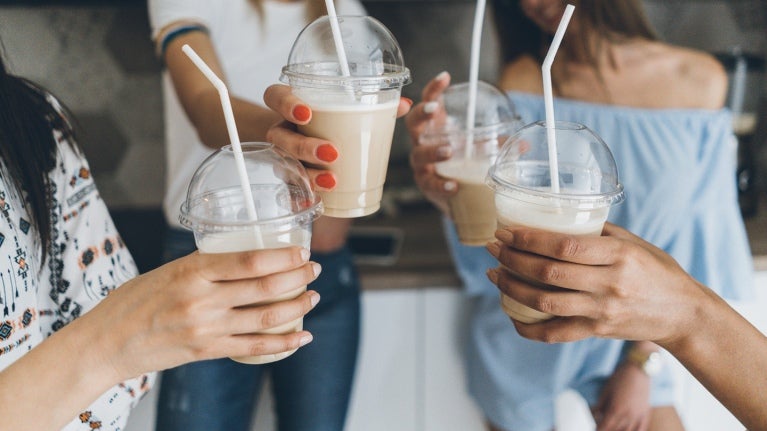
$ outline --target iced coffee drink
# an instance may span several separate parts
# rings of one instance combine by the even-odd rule
[[[309,249],[311,237],[311,223],[322,214],[322,203],[311,189],[308,176],[300,163],[270,144],[262,143],[244,143],[242,147],[245,164],[249,179],[250,192],[256,209],[256,220],[246,211],[246,199],[238,177],[235,156],[230,146],[223,147],[205,160],[199,167],[190,183],[186,199],[181,208],[180,220],[183,225],[193,230],[197,247],[201,253],[219,253],[300,246]],[[275,354],[231,358],[236,361],[249,364],[260,364],[280,360],[292,354],[294,350]],[[303,329],[303,317],[262,331],[265,334],[282,334]],[[306,290],[306,286],[301,286],[267,302],[253,302],[252,307],[295,298]]]
[[[299,130],[308,136],[321,138],[331,142],[339,149],[339,158],[328,167],[337,177],[337,186],[333,191],[320,191],[327,216],[348,218],[368,215],[379,209],[386,176],[397,111],[402,86],[410,82],[410,72],[405,66],[399,46],[393,35],[378,21],[368,16],[340,16],[339,21],[349,72],[346,76],[336,53],[328,17],[321,17],[310,24],[297,36],[280,80],[289,84],[295,94],[312,108],[312,118],[308,124],[300,126]]]
[[[456,84],[447,88],[440,97],[438,110],[419,138],[419,145],[451,145],[454,155],[448,160],[435,165],[438,175],[455,180],[458,185],[456,193],[448,199],[449,215],[455,226],[459,240],[462,244],[472,246],[483,246],[489,241],[493,240],[496,227],[496,214],[492,189],[488,187],[485,181],[488,170],[495,159],[501,145],[521,124],[510,101],[500,90],[489,84],[478,81],[476,112],[472,128],[467,127],[467,104],[469,88],[469,83]]]
[[[499,227],[523,226],[576,235],[600,235],[611,206],[623,200],[623,189],[619,181],[615,162],[609,149],[600,138],[586,127],[575,123],[556,122],[557,166],[558,178],[552,178],[545,123],[539,122],[524,127],[506,142],[489,172],[487,180],[494,192]],[[548,319],[551,315],[537,311],[501,294],[502,307],[511,318],[526,323],[533,323]],[[558,191],[553,190],[552,181],[558,181]]]

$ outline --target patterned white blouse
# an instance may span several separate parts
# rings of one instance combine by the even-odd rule
[[[61,135],[57,133],[58,149],[57,166],[48,174],[52,185],[52,246],[46,260],[42,262],[42,247],[21,197],[7,176],[5,165],[0,160],[0,313],[0,370],[4,369],[63,326],[91,309],[112,290],[138,274],[133,259],[119,235],[97,190],[85,158],[75,152]],[[150,388],[155,378],[155,374],[148,374],[119,384],[105,393],[65,427],[66,431],[96,430],[117,431],[124,429],[130,410]]]

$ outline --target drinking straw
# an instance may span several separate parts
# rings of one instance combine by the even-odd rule
[[[241,187],[245,202],[248,215],[252,221],[258,221],[258,216],[253,197],[251,192],[250,183],[246,169],[243,155],[227,88],[223,81],[219,78],[188,44],[184,44],[182,50],[209,80],[217,90],[219,94],[223,110],[231,145],[234,155]],[[256,240],[259,248],[263,248],[263,242],[258,228],[256,228]]]
[[[341,35],[340,27],[333,0],[325,0],[327,10],[334,42],[338,59],[343,76],[350,76],[350,71]]]
[[[467,132],[465,150],[465,160],[471,159],[474,144],[473,140],[473,131],[475,122],[479,64],[481,39],[482,30],[486,0],[478,0],[476,6],[473,27],[470,60],[469,83],[469,88],[466,124],[467,126]]]
[[[551,188],[553,193],[559,193],[559,180],[557,148],[555,129],[555,123],[551,77],[551,67],[561,42],[574,10],[574,5],[568,4],[565,9],[564,13],[542,65],[543,85],[545,108],[547,137],[551,183]]]

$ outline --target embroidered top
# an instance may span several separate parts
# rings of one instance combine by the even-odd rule
[[[98,192],[85,158],[73,151],[61,134],[57,133],[58,151],[56,167],[48,174],[52,185],[51,246],[46,261],[42,262],[42,247],[22,198],[10,180],[5,166],[0,160],[0,313],[0,370],[4,369],[62,327],[90,310],[112,290],[138,274],[135,264],[118,233]],[[129,411],[151,387],[155,376],[150,373],[122,383],[105,393],[65,427],[66,431],[94,430],[117,431],[125,427]],[[57,361],[77,358],[50,358]]]

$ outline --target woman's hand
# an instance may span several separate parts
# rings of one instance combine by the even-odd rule
[[[452,147],[447,143],[440,145],[423,145],[419,142],[419,138],[430,121],[445,113],[439,109],[438,100],[443,91],[450,85],[450,75],[446,72],[442,72],[429,82],[422,91],[422,101],[413,107],[412,111],[405,117],[405,123],[409,133],[412,146],[410,157],[410,162],[416,184],[427,199],[445,213],[447,213],[447,198],[457,192],[457,183],[453,180],[446,179],[436,174],[435,163],[449,159],[452,155]]]
[[[235,357],[279,353],[295,349],[311,341],[311,334],[305,330],[281,335],[262,335],[257,332],[301,318],[317,304],[320,295],[313,291],[308,291],[291,300],[270,303],[280,296],[303,287],[314,280],[320,272],[320,265],[308,261],[308,251],[298,247],[218,254],[193,253],[134,279],[117,289],[91,311],[75,321],[81,328],[87,325],[96,332],[93,345],[104,350],[104,357],[115,371],[114,383],[150,371],[159,370],[194,361],[231,356]]]
[[[488,245],[488,249],[504,267],[488,270],[488,276],[503,293],[530,307],[560,317],[547,321],[530,325],[514,322],[517,330],[523,337],[548,342],[561,342],[578,340],[593,336],[635,340],[651,340],[664,346],[694,332],[698,307],[713,294],[691,277],[665,252],[624,230],[607,222],[602,236],[576,236],[526,228],[501,229],[495,233],[499,241]],[[544,290],[524,281],[526,279],[563,289]]]
[[[649,402],[651,381],[649,376],[639,368],[633,365],[625,363],[618,366],[613,374],[607,381],[602,390],[597,404],[593,410],[593,414],[597,425],[597,431],[621,431],[625,430],[640,431],[646,431],[649,426],[651,407]]]
[[[333,190],[337,184],[337,177],[327,169],[338,158],[339,152],[333,143],[323,139],[306,136],[296,131],[296,125],[304,125],[310,122],[312,115],[311,108],[292,93],[290,87],[282,84],[276,84],[267,88],[264,94],[264,101],[267,106],[282,116],[284,120],[271,127],[267,133],[267,141],[273,143],[286,151],[305,164],[308,164],[307,171],[315,188],[319,190]],[[413,101],[406,98],[401,98],[396,117],[404,116],[409,111]]]

